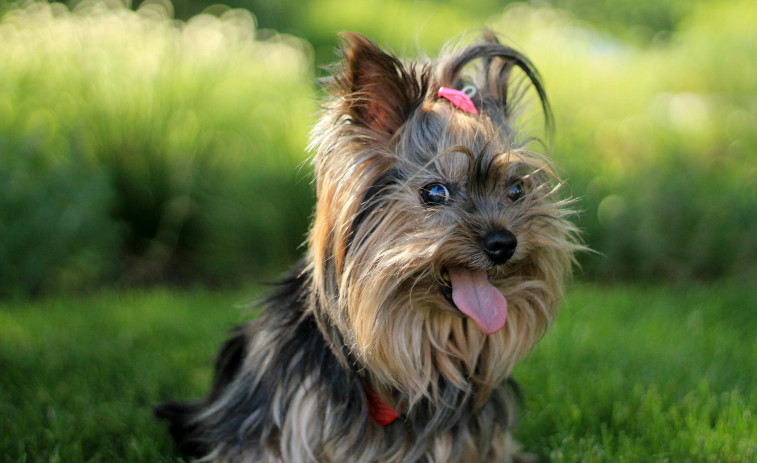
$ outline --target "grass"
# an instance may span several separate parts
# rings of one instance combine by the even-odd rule
[[[580,287],[570,293],[566,307],[553,328],[515,373],[526,392],[526,411],[519,434],[532,450],[551,457],[551,461],[713,461],[748,462],[757,458],[757,424],[751,414],[757,405],[755,361],[757,346],[753,333],[757,325],[757,294],[733,283],[721,283],[708,287],[679,287],[672,289],[660,286]]]
[[[570,291],[561,316],[532,354],[515,371],[525,393],[525,406],[517,434],[528,450],[556,462],[631,461],[706,461],[745,462],[757,459],[757,423],[751,414],[757,407],[755,359],[757,355],[757,295],[745,285],[723,282],[706,287],[612,286],[579,285]],[[193,398],[203,393],[210,379],[210,360],[229,327],[245,317],[234,305],[249,299],[253,291],[210,292],[206,290],[173,291],[158,289],[127,292],[108,291],[86,296],[69,296],[3,303],[0,314],[0,462],[56,461],[178,461],[165,427],[153,419],[150,406],[166,397]]]
[[[197,395],[208,384],[212,354],[228,328],[241,317],[232,305],[242,299],[238,293],[176,292],[154,290],[147,292],[109,292],[83,297],[50,298],[42,301],[6,304],[0,315],[0,364],[3,372],[0,385],[0,461],[174,461],[172,444],[162,425],[152,418],[151,406],[164,397]]]

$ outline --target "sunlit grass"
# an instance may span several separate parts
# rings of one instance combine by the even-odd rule
[[[715,285],[669,288],[654,286],[607,287],[583,286],[571,292],[555,326],[516,373],[525,389],[527,409],[523,418],[522,440],[537,442],[533,449],[550,456],[552,461],[697,461],[748,462],[757,457],[757,427],[752,415],[757,399],[754,386],[757,374],[753,359],[757,354],[757,343],[750,332],[757,327],[757,295],[736,283],[723,282]]]
[[[199,393],[209,382],[212,353],[232,325],[241,319],[241,313],[232,306],[248,299],[246,292],[212,294],[202,291],[183,293],[156,290],[148,292],[104,293],[86,297],[58,298],[41,301],[4,304],[0,313],[0,360],[3,370],[0,383],[0,462],[35,461],[81,462],[86,461],[174,461],[172,444],[164,428],[153,418],[151,408],[161,397]]]
[[[756,387],[757,321],[757,298],[750,288],[726,282],[701,288],[648,286],[613,287],[579,286],[568,292],[566,304],[552,329],[514,372],[525,394],[517,435],[527,449],[557,462],[684,461],[750,462],[757,456]],[[176,461],[166,427],[152,417],[150,406],[168,397],[187,399],[199,397],[209,386],[212,358],[231,327],[250,316],[234,306],[249,301],[253,291],[222,292],[153,290],[132,292],[104,292],[89,296],[48,298],[37,301],[5,303],[0,309],[0,460],[10,462],[33,461]]]

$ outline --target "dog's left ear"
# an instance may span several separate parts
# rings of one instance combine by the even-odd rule
[[[342,72],[335,78],[339,95],[343,101],[345,111],[351,118],[353,123],[367,128],[382,137],[390,138],[404,123],[409,115],[422,99],[424,90],[422,84],[413,74],[413,70],[408,68],[396,57],[383,51],[368,39],[358,34],[345,32],[341,34],[343,41],[343,55]]]

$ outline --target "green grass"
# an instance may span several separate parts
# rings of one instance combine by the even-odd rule
[[[525,408],[517,434],[528,450],[558,461],[705,461],[748,462],[757,458],[757,423],[752,415],[757,406],[755,359],[757,355],[757,295],[746,286],[733,283],[719,283],[708,287],[614,286],[580,285],[570,291],[562,314],[531,356],[519,365],[515,373],[525,392]],[[166,397],[196,398],[208,387],[212,358],[229,327],[245,318],[235,304],[249,300],[252,291],[227,292],[150,290],[130,292],[103,292],[88,296],[72,296],[3,303],[0,312],[0,462],[43,461],[177,461],[165,427],[153,419],[150,406]]]
[[[152,417],[151,406],[165,397],[198,395],[209,384],[213,354],[229,328],[242,317],[233,304],[246,299],[238,293],[176,292],[154,290],[147,292],[108,292],[86,297],[53,298],[37,302],[6,303],[0,317],[0,461],[104,461],[174,461],[173,448],[165,428]]]
[[[580,287],[570,293],[566,306],[553,328],[515,373],[525,390],[527,410],[518,434],[531,450],[551,457],[552,461],[687,461],[748,462],[757,459],[757,423],[751,415],[757,406],[756,375],[757,342],[754,333],[757,328],[757,293],[735,283],[721,283],[706,287],[679,287],[672,289],[659,286]]]

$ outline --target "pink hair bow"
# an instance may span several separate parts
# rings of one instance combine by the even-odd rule
[[[441,87],[438,92],[438,97],[446,99],[459,109],[466,112],[474,114],[479,114],[469,95],[462,91],[445,87]]]

